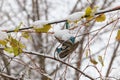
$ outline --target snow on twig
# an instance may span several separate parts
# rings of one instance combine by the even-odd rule
[[[71,14],[71,15],[64,19],[61,19],[53,21],[48,22],[48,24],[54,24],[58,23],[65,22],[68,20],[74,21],[74,20],[78,20],[81,16],[83,13],[84,12],[78,12]],[[102,10],[94,14],[97,15],[110,12],[118,10],[120,10],[120,6],[107,10]],[[27,28],[23,28],[19,29],[19,31],[24,30],[30,29],[34,27],[29,27]],[[5,32],[10,33],[15,31],[13,30],[5,31],[4,29]],[[78,17],[75,15],[79,14]],[[73,20],[71,20],[72,18]]]

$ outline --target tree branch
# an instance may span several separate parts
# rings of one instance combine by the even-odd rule
[[[118,48],[119,48],[120,42],[118,42],[116,47],[114,51],[110,62],[109,65],[106,75],[106,77],[108,77],[110,72],[110,70],[112,66],[114,60],[116,56]]]
[[[68,66],[74,69],[79,72],[83,75],[91,80],[94,80],[94,78],[93,78],[80,70],[77,68],[69,64],[64,62],[64,61],[59,60],[59,59],[48,56],[40,54],[41,53],[31,52],[24,51],[23,53],[25,53],[33,55],[41,56],[42,57],[51,59],[62,63],[63,64]]]
[[[16,77],[11,76],[4,73],[1,73],[0,71],[0,76],[5,77],[3,78],[7,78],[13,80],[21,80]]]
[[[116,7],[112,9],[101,11],[94,14],[97,15],[110,12],[118,10],[120,10],[120,6],[119,6],[117,7]],[[47,24],[54,24],[58,23],[65,22],[68,20],[66,19],[62,19],[62,20],[51,21],[51,22]],[[19,29],[19,31],[23,30],[32,29],[34,27],[29,27],[27,28],[23,28]],[[10,31],[6,31],[4,32],[10,33],[16,31],[14,30],[8,30]]]

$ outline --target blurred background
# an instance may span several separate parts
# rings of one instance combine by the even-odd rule
[[[120,59],[119,61],[120,53],[119,42],[115,39],[117,32],[118,28],[119,30],[120,25],[118,20],[111,23],[107,25],[106,24],[119,17],[120,11],[119,13],[119,11],[120,10],[104,14],[106,15],[106,20],[103,22],[98,22],[92,21],[94,22],[89,23],[89,26],[83,26],[80,30],[77,37],[80,42],[80,43],[76,50],[70,55],[69,59],[64,59],[63,61],[79,69],[88,75],[98,80],[106,76],[110,76],[114,77],[115,73],[116,74],[120,75],[118,72],[114,72],[120,65]],[[97,6],[99,11],[102,10],[106,10],[111,9],[120,5],[120,0],[0,0],[0,30],[10,30],[15,29],[21,22],[25,25],[22,27],[29,27],[31,23],[37,20],[48,20],[52,21],[53,20],[62,19],[75,12],[84,11],[86,7],[90,6],[92,7]],[[12,57],[11,54],[10,54],[0,51],[5,54],[0,54],[0,73],[2,73],[16,77],[20,77],[24,80],[89,80],[88,78],[82,75],[77,71],[61,63],[51,59],[45,58],[38,56],[26,54],[20,54],[20,55],[16,57]],[[57,40],[55,39],[53,34],[39,33],[29,33],[30,36],[31,34],[31,39],[22,39],[22,43],[26,45],[26,50],[31,51],[40,52],[38,53],[48,55],[54,57],[55,50],[56,48],[59,44]],[[64,29],[64,21],[63,23],[59,23],[55,24],[52,25],[52,30],[55,31],[60,29]],[[102,65],[98,59],[98,55],[104,57],[104,65]],[[85,35],[80,35],[100,28],[103,27],[105,27],[104,28],[95,32]],[[90,62],[90,56],[95,59],[98,63],[96,65]],[[17,32],[19,33],[11,33],[14,37],[19,38],[21,33]],[[13,80],[6,77],[1,76],[1,74],[0,75],[0,80]],[[79,30],[79,27],[71,31],[71,33],[74,34]],[[86,57],[87,53],[89,55]],[[118,75],[117,78],[119,77]]]

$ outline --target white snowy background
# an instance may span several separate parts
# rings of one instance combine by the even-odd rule
[[[78,13],[74,15],[70,15],[72,10],[72,13],[78,12],[84,12],[86,7],[92,2],[96,1],[95,5],[98,6],[98,9],[105,9],[105,10],[113,8],[120,5],[120,0],[107,0],[104,2],[105,0],[38,0],[39,4],[39,12],[40,18],[38,18],[44,22],[46,19],[46,14],[47,16],[47,20],[52,21],[60,20],[65,19],[71,20],[71,21],[79,17],[79,16],[84,13]],[[31,18],[36,15],[32,12],[32,0],[5,0],[0,0],[0,30],[12,30],[16,28],[20,23],[21,22],[23,22],[24,26],[20,27],[30,27],[31,23],[33,25],[38,25],[42,26],[43,25],[42,21],[40,25],[40,23],[34,23],[33,19]],[[102,66],[99,61],[96,66],[102,75],[104,77],[105,77],[109,64],[110,61],[113,54],[114,48],[116,47],[117,43],[115,39],[117,31],[120,26],[119,22],[118,22],[115,28],[116,29],[112,32],[111,39],[110,36],[111,32],[115,24],[115,23],[112,24],[108,26],[102,30],[100,32],[93,40],[90,44],[90,50],[91,54],[95,54],[94,58],[98,61],[98,56],[104,56],[106,50],[105,60],[104,61],[104,66]],[[31,55],[22,54],[13,59],[14,60],[10,62],[10,67],[11,75],[14,76],[20,76],[21,74],[25,74],[24,80],[30,79],[33,80],[40,80],[41,76],[40,77],[41,74],[35,69],[33,68],[37,68],[39,65],[39,58],[35,56]],[[43,53],[46,55],[53,56],[54,58],[54,53],[56,48],[59,44],[59,42],[55,39],[54,34],[48,34],[46,35],[45,33],[40,36],[38,36],[42,34],[40,34],[31,33],[33,40],[31,38],[30,40],[22,39],[23,43],[27,46],[26,50],[29,51],[34,51],[38,52]],[[58,80],[61,78],[62,80],[66,79],[67,80],[75,80],[76,78],[74,69],[67,67],[67,69],[66,70],[66,66],[56,61],[48,59],[45,59],[45,70],[46,75],[51,77],[54,80]],[[90,66],[84,71],[83,71],[86,67],[88,65],[93,65],[87,57],[86,59],[86,55],[87,47],[84,52],[82,57],[82,61],[80,69],[82,71],[88,75],[94,78],[100,77],[99,73],[97,71],[94,67]],[[116,11],[104,14],[106,15],[106,21],[99,23],[95,23],[90,31],[92,31],[98,29],[113,20],[117,18],[120,14],[119,10],[117,11]],[[117,52],[117,55],[112,65],[112,70],[111,68],[110,76],[120,79],[120,68],[119,70],[120,63],[120,59],[119,61],[120,56],[119,51],[120,53],[120,47]],[[66,63],[68,63],[76,67],[77,61],[79,61],[79,56],[78,56],[80,48],[78,46],[77,50],[72,53],[69,60],[70,61],[66,60]],[[59,33],[55,35],[64,37],[67,32],[63,32],[62,35],[59,32],[59,30],[63,28],[64,24],[65,23],[59,23],[57,24],[53,24],[52,27],[51,31]],[[76,29],[72,31],[71,29],[70,33],[73,35],[76,34],[79,28],[76,28]],[[88,37],[86,37],[83,46],[83,50],[85,47],[88,43]],[[88,78],[82,75],[79,79],[80,80],[89,80]],[[84,25],[80,30],[78,35],[79,35],[83,34],[84,30]],[[7,35],[1,32],[0,33],[0,39],[2,39]],[[73,8],[75,5],[77,1],[79,1],[77,6],[73,12]],[[109,45],[107,48],[107,52],[105,47],[108,43],[109,37],[110,38]],[[50,73],[54,71],[57,67],[58,69],[54,74],[50,75]],[[20,36],[20,34],[12,33],[11,34],[16,37],[16,35]],[[92,38],[95,33],[91,33],[90,38]],[[76,38],[79,40],[83,37],[80,36]],[[33,69],[30,74],[30,66]],[[4,53],[7,54],[5,55],[11,56],[11,54]],[[42,41],[40,41],[39,37],[41,37]],[[3,65],[3,63],[4,62],[0,62],[0,64]],[[2,69],[4,67],[2,66],[0,68]],[[19,1],[21,4],[17,3]],[[37,49],[35,49],[37,44]],[[44,11],[47,10],[47,13]],[[28,64],[29,65],[24,65],[24,64]],[[102,7],[103,5],[104,3],[104,7]],[[2,58],[0,58],[1,60],[2,61]],[[33,1],[37,1],[35,0],[33,0]],[[47,22],[43,23],[46,24],[46,23]],[[47,3],[44,2],[46,1]]]

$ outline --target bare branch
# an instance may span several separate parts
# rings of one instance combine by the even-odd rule
[[[113,64],[113,62],[116,56],[120,43],[120,42],[118,42],[116,47],[114,51],[110,62],[109,65],[106,75],[106,77],[108,77],[110,72],[110,70]]]
[[[79,72],[86,77],[92,80],[93,80],[95,79],[85,73],[82,72],[82,71],[75,67],[67,63],[65,63],[65,62],[60,60],[53,57],[48,56],[40,54],[41,53],[31,52],[24,51],[24,53],[30,54],[33,55],[41,56],[42,57],[51,59],[62,63],[65,65],[66,65],[74,69]]]
[[[4,73],[1,73],[0,71],[0,76],[2,76],[2,77],[14,80],[21,80],[19,78],[8,75]]]

